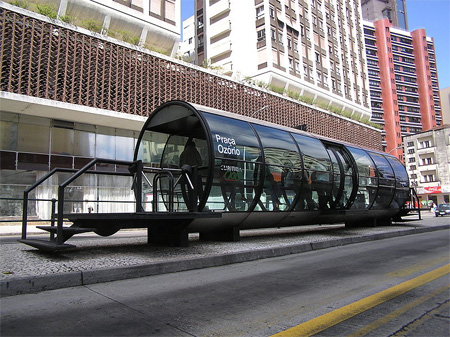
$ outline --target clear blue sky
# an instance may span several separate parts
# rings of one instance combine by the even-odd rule
[[[427,36],[434,37],[439,82],[440,88],[450,87],[450,0],[407,0],[407,10],[409,29],[411,31],[421,28],[425,28]],[[194,0],[181,0],[182,21],[194,14]]]
[[[412,31],[423,27],[426,31],[426,35],[434,39],[437,64],[438,76],[440,89],[450,87],[450,0],[406,0],[409,30]]]

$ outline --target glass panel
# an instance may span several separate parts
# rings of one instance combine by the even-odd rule
[[[17,149],[18,128],[18,124],[15,122],[4,121],[0,121],[0,148],[1,150],[5,150],[16,151]]]
[[[140,142],[137,156],[137,160],[142,160],[145,166],[160,167],[161,159],[165,146],[167,140],[169,136],[168,134],[155,132],[146,131],[143,136]]]
[[[378,179],[376,175],[375,167],[373,162],[369,155],[363,150],[351,147],[348,147],[348,149],[351,153],[357,165],[359,181],[358,191],[354,202],[351,209],[361,209],[368,208],[373,202],[377,193]]]
[[[220,157],[225,158],[231,156],[236,159],[252,161],[257,159],[259,152],[258,152],[256,157],[252,158],[250,155],[255,155],[255,151],[247,152],[246,147],[259,148],[259,144],[256,136],[253,130],[248,123],[241,121],[228,118],[227,117],[203,113],[204,117],[206,118],[211,131],[211,135],[213,140],[214,152],[215,158]]]
[[[332,180],[331,173],[332,165],[327,151],[320,140],[306,136],[297,134],[293,134],[294,139],[297,141],[303,156],[304,170],[303,180],[304,180],[301,191],[301,195],[299,209],[326,209],[330,207],[331,200]]]
[[[98,158],[115,159],[116,141],[115,137],[115,133],[113,129],[104,128],[103,133],[96,133],[96,157]]]
[[[380,185],[384,185],[393,186],[395,183],[393,170],[389,163],[383,155],[377,153],[369,152],[370,155],[374,162],[375,162],[378,174],[379,179],[379,183]]]
[[[258,140],[253,130],[248,123],[232,119],[225,117],[202,112],[208,123],[211,133],[215,158],[213,184],[207,202],[207,207],[212,210],[245,211],[255,202],[256,190],[259,181],[261,153]]]
[[[167,140],[162,156],[161,163],[161,167],[167,168],[179,168],[185,165],[198,168],[196,180],[197,193],[201,196],[206,182],[207,172],[207,160],[208,156],[206,140],[202,139],[191,138],[175,135],[171,135]],[[184,178],[175,187],[175,208],[178,209],[187,210],[188,205],[192,205],[192,192],[188,187],[188,183]],[[161,188],[168,190],[169,182],[167,179],[161,181]],[[179,177],[178,173],[173,172],[176,181]],[[168,200],[168,197],[165,197],[162,193],[162,199]]]
[[[383,209],[388,207],[391,202],[393,196],[395,183],[393,170],[383,155],[378,153],[368,152],[375,163],[379,180],[379,184],[378,193],[374,203],[371,209]]]
[[[74,141],[74,131],[70,129],[58,128],[52,128],[52,154],[69,155],[73,155],[74,147],[73,149]]]
[[[19,151],[39,153],[49,153],[49,149],[50,137],[49,127],[45,126],[36,125],[28,124],[19,124],[18,129],[18,149]]]
[[[116,130],[116,159],[121,160],[133,161],[134,149],[135,145],[134,132],[130,131],[120,130]]]
[[[84,131],[75,130],[74,135],[74,155],[77,156],[91,157],[95,157],[95,133]]]
[[[338,156],[335,152],[328,148],[328,152],[330,156],[332,162],[333,172],[333,184],[332,195],[331,193],[333,205],[336,208],[343,208],[344,204],[340,203],[340,199],[342,198],[339,197],[341,186],[341,170],[337,156]]]
[[[285,210],[289,209],[297,194],[301,186],[301,159],[296,145],[290,135],[286,132],[268,127],[257,125],[253,125],[260,137],[264,150],[264,156],[266,165],[263,189],[264,194],[261,196],[263,208],[273,210]]]
[[[395,175],[396,187],[394,198],[391,204],[391,208],[397,208],[401,207],[405,204],[408,199],[409,195],[409,181],[407,173],[405,168],[402,163],[398,161],[395,157],[385,156],[388,161],[392,167]]]
[[[348,156],[344,153],[343,154],[344,149],[337,149],[334,153],[340,161],[342,168],[344,177],[343,178],[343,182],[344,182],[342,194],[339,200],[336,205],[337,208],[346,208],[348,205],[349,199],[352,193],[353,189],[353,169],[350,163]]]

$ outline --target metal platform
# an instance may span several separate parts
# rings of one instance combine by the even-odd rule
[[[223,215],[219,212],[154,212],[150,213],[140,212],[135,213],[82,213],[64,214],[64,217],[74,224],[71,226],[63,226],[60,230],[60,237],[58,241],[55,235],[58,235],[58,226],[37,226],[37,228],[44,230],[50,233],[50,240],[23,239],[18,241],[43,251],[59,251],[74,248],[77,246],[63,243],[74,235],[89,232],[93,232],[101,236],[108,236],[112,235],[121,229],[130,228],[148,228],[148,243],[184,247],[188,246],[188,234],[187,227],[194,219],[210,219],[219,218]]]

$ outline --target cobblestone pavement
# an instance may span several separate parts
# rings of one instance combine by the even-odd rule
[[[20,234],[13,236],[1,236],[0,280],[2,284],[2,294],[13,280],[32,280],[36,277],[76,273],[76,275],[85,273],[85,281],[81,275],[81,283],[86,282],[88,271],[125,270],[120,268],[133,267],[137,276],[145,276],[138,273],[138,268],[157,264],[161,273],[175,271],[171,269],[164,271],[162,264],[174,262],[181,263],[179,268],[186,269],[236,262],[313,250],[353,243],[443,229],[450,228],[450,217],[434,217],[429,214],[424,214],[421,220],[395,223],[391,226],[346,229],[343,224],[306,226],[241,231],[241,242],[206,242],[198,240],[198,235],[190,234],[189,247],[164,247],[147,245],[146,230],[124,230],[110,237],[100,237],[92,233],[80,235],[69,240],[77,248],[55,254],[46,253],[17,242]],[[210,264],[199,264],[198,260],[224,256],[229,258]],[[111,276],[112,280],[121,276]],[[9,232],[3,228],[0,232]],[[99,277],[98,282],[105,281]],[[33,237],[38,234],[33,234],[28,237]],[[134,277],[129,275],[121,277]]]

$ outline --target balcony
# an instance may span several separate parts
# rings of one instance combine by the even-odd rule
[[[435,152],[435,147],[427,147],[425,148],[418,148],[417,150],[417,154],[419,155],[430,154],[434,154]]]
[[[427,164],[423,165],[419,165],[418,168],[421,173],[426,171],[427,172],[431,172],[436,173],[438,166],[437,164]]]
[[[209,13],[210,19],[212,19],[228,11],[230,11],[230,2],[228,1],[219,1],[212,5],[209,9]]]
[[[225,54],[229,52],[231,52],[231,43],[229,39],[226,39],[226,40],[222,42],[222,41],[217,43],[211,44],[209,53],[210,58],[212,59]]]
[[[221,20],[213,24],[209,27],[209,30],[210,38],[213,39],[218,36],[230,31],[231,31],[231,22],[227,19],[223,20]]]

